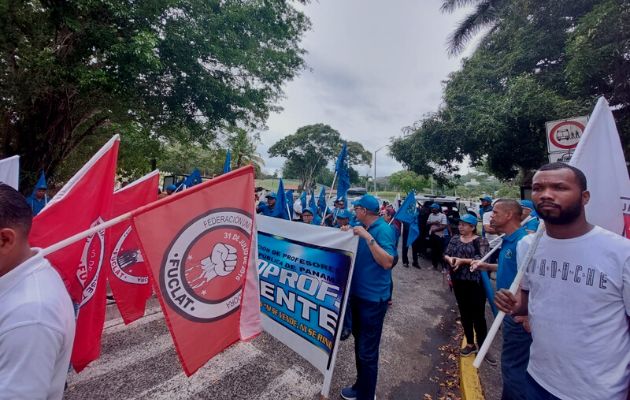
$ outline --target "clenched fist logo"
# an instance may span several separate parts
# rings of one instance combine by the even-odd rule
[[[224,277],[230,274],[235,268],[237,264],[237,249],[229,244],[219,243],[214,246],[210,256],[201,260],[201,268],[203,272],[199,278],[195,279],[195,284],[191,287],[194,289],[200,287],[218,276]]]

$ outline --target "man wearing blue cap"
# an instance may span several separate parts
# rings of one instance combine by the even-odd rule
[[[498,258],[498,263],[474,261],[470,268],[496,272],[496,290],[508,289],[517,275],[517,246],[520,240],[527,236],[525,228],[521,226],[522,208],[516,200],[508,199],[499,199],[495,203],[491,219],[491,223],[498,233],[505,233]],[[503,321],[503,342],[501,360],[503,387],[502,399],[513,400],[525,399],[526,385],[526,371],[529,359],[529,351],[532,338],[529,332],[528,322],[525,317],[514,317],[510,315],[506,315]]]
[[[26,198],[27,202],[31,208],[33,215],[34,216],[38,215],[48,203],[47,189],[47,185],[45,177],[43,171],[31,195]]]
[[[341,228],[341,227],[345,226],[350,225],[350,220],[352,216],[351,212],[350,211],[346,209],[341,209],[343,210],[338,211],[336,217],[335,227]]]
[[[176,185],[172,184],[170,184],[165,188],[167,196],[168,195],[171,195],[177,191],[177,189]]]
[[[362,224],[353,228],[345,226],[341,229],[348,232],[351,228],[354,234],[360,237],[350,291],[350,310],[352,314],[352,333],[355,338],[355,351],[357,378],[353,386],[342,389],[341,396],[347,400],[374,400],[378,373],[379,348],[383,325],[390,295],[391,277],[391,269],[397,261],[396,240],[394,232],[379,215],[379,204],[377,199],[370,195],[365,195],[353,203],[356,219]]]
[[[266,203],[262,202],[262,201],[258,204],[257,209],[257,213],[262,214],[266,216],[272,216],[276,201],[277,196],[275,192],[271,192],[265,196],[266,198]]]
[[[531,218],[524,226],[525,230],[529,233],[533,233],[537,231],[540,222],[538,216],[537,212],[536,212],[532,201],[527,199],[519,201],[523,211],[522,219],[524,220],[531,216]]]

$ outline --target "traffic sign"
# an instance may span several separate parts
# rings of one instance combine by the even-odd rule
[[[546,122],[547,142],[548,150],[550,162],[562,161],[563,162],[568,162],[580,139],[586,127],[588,120],[588,116],[584,116],[561,120]]]

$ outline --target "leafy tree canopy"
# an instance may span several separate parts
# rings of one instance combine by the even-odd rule
[[[316,178],[327,165],[331,161],[335,160],[342,147],[342,141],[340,133],[328,125],[320,123],[299,128],[294,134],[285,137],[270,147],[269,155],[273,157],[281,156],[287,159],[283,171],[283,177],[301,179],[301,188],[311,188],[316,182]],[[364,149],[359,142],[347,141],[349,165],[369,165],[372,159],[371,153]]]
[[[42,167],[50,175],[55,175],[62,163],[79,154],[90,154],[114,132],[133,133],[131,140],[140,139],[139,148],[150,148],[149,155],[156,155],[165,141],[190,142],[206,145],[214,142],[218,132],[229,126],[255,127],[263,124],[281,93],[281,84],[293,78],[302,67],[304,50],[299,45],[302,34],[309,28],[309,20],[288,1],[191,0],[109,1],[74,0],[64,1],[0,2],[0,157],[18,154],[22,156],[22,168],[28,177]],[[87,151],[77,151],[82,145],[90,145]]]
[[[630,97],[628,89],[630,80],[630,17],[630,4],[622,0],[560,0],[552,2],[541,2],[533,0],[508,1],[495,11],[494,27],[469,59],[464,60],[462,69],[451,74],[445,84],[441,108],[406,129],[407,137],[392,139],[391,155],[418,174],[432,173],[443,180],[456,171],[455,164],[468,155],[474,166],[486,161],[490,172],[501,179],[511,179],[546,162],[545,122],[589,113],[599,96],[605,96],[614,108],[626,154],[630,154]]]

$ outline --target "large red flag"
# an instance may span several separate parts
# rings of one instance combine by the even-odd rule
[[[106,260],[109,284],[124,322],[128,324],[142,317],[145,311],[146,302],[152,294],[152,290],[143,256],[139,249],[137,236],[131,225],[131,221],[127,220],[114,226],[107,230],[106,240],[107,246]],[[114,193],[111,217],[115,217],[126,213],[157,200],[159,177],[158,171],[154,171]]]
[[[102,222],[101,217],[106,217],[111,209],[119,141],[118,134],[109,141],[91,158],[34,219],[29,239],[32,246],[45,248]],[[101,231],[82,241],[75,243],[47,256],[52,265],[57,269],[65,283],[73,300],[79,307],[74,346],[71,360],[75,370],[80,371],[100,355],[100,340],[105,317],[105,274],[102,270],[105,264],[105,234]]]
[[[134,214],[133,224],[141,243],[141,249],[149,265],[153,280],[179,357],[186,375],[190,376],[216,354],[241,338],[241,314],[249,315],[248,310],[242,310],[249,302],[242,302],[249,264],[253,231],[254,199],[254,169],[249,166],[223,175],[153,203]]]

